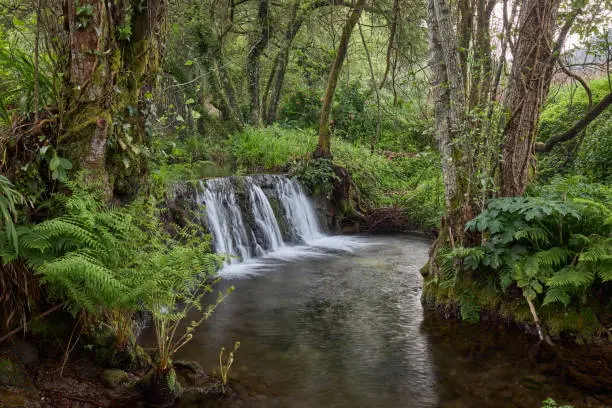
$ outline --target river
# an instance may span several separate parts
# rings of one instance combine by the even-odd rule
[[[230,375],[237,383],[258,389],[257,401],[222,402],[215,406],[323,407],[336,408],[387,407],[539,407],[545,398],[552,397],[559,401],[585,401],[586,396],[558,379],[546,364],[535,364],[530,358],[536,347],[536,339],[508,329],[448,321],[424,310],[421,301],[422,279],[418,270],[427,260],[430,239],[417,235],[324,238],[320,248],[312,241],[308,247],[290,247],[266,257],[227,267],[223,270],[220,288],[234,285],[237,290],[219,306],[210,320],[198,328],[193,340],[181,350],[177,358],[198,361],[206,371],[218,370],[220,347],[232,348],[234,341],[242,342]]]

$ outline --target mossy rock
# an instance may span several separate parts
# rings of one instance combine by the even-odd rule
[[[151,367],[151,357],[138,344],[129,344],[123,348],[119,348],[115,337],[106,333],[98,333],[91,337],[94,362],[104,367],[125,369],[127,370],[147,368]]]
[[[22,387],[26,385],[26,381],[27,377],[25,373],[21,367],[17,364],[7,358],[0,358],[0,385],[6,385],[11,386]]]
[[[127,372],[119,369],[110,369],[102,372],[99,377],[101,383],[106,387],[110,389],[114,389],[121,386],[129,384],[130,381]]]

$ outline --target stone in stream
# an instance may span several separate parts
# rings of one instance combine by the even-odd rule
[[[118,369],[109,369],[102,372],[99,377],[101,383],[106,387],[110,389],[114,389],[121,386],[129,384],[130,380],[128,375],[125,371]]]

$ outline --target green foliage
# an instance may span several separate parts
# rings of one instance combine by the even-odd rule
[[[339,179],[338,178],[333,169],[333,161],[326,159],[319,159],[315,160],[305,160],[293,161],[291,169],[291,174],[297,178],[305,188],[309,194],[320,193],[328,197],[332,192],[333,186],[333,182]]]
[[[0,231],[4,231],[6,238],[6,244],[18,254],[19,250],[18,239],[18,235],[15,223],[17,220],[17,206],[24,203],[24,198],[14,187],[12,183],[4,176],[0,174]]]
[[[315,127],[319,123],[322,95],[320,92],[310,89],[299,89],[285,97],[279,108],[279,117],[280,121],[291,126],[302,128],[309,127]]]
[[[492,272],[497,278],[497,287],[504,292],[513,284],[520,288],[524,297],[531,301],[540,301],[542,306],[561,304],[566,307],[577,307],[587,302],[589,297],[595,296],[595,289],[612,280],[612,239],[610,235],[612,224],[612,212],[605,204],[585,198],[568,198],[563,189],[547,187],[555,192],[543,197],[514,197],[491,200],[484,211],[465,226],[467,231],[482,234],[482,244],[472,248],[457,248],[451,255],[462,259],[465,267],[480,272],[480,279],[485,279]]]
[[[332,145],[333,163],[308,160],[308,156],[315,149],[317,136],[314,131],[285,128],[275,126],[263,129],[246,128],[242,133],[233,135],[230,141],[230,148],[239,167],[251,172],[279,171],[288,169],[305,183],[307,190],[313,191],[318,187],[325,195],[330,190],[331,163],[345,168],[349,171],[364,208],[398,205],[405,210],[410,219],[414,220],[423,229],[437,228],[442,213],[444,204],[442,183],[438,156],[429,149],[417,154],[396,154],[387,156],[376,152],[372,154],[366,146],[350,143],[341,139],[334,140]]]
[[[567,175],[576,174],[585,176],[591,180],[606,183],[611,183],[612,175],[608,161],[612,154],[612,111],[608,109],[590,124],[585,132],[571,141],[558,145],[549,153],[540,155],[539,160],[538,178],[542,181],[548,180],[556,175],[563,174]],[[547,104],[540,117],[538,140],[544,141],[553,136],[564,132],[574,123],[581,119],[588,110],[588,100],[585,90],[578,84],[559,86],[556,93],[551,91]],[[609,85],[606,79],[591,81],[589,85],[593,95],[593,102],[597,104],[609,91]]]
[[[227,385],[229,372],[234,361],[234,356],[240,346],[240,342],[236,340],[233,350],[229,354],[224,363],[223,359],[225,350],[225,346],[221,348],[219,358],[219,365],[221,377],[223,394],[225,391],[225,386]]]
[[[134,254],[128,243],[137,233],[130,216],[126,211],[110,207],[104,204],[100,188],[87,189],[74,182],[66,182],[72,193],[68,195],[55,195],[54,201],[62,215],[42,222],[24,231],[21,240],[28,263],[35,269],[49,289],[50,296],[65,301],[68,309],[74,313],[80,310],[86,310],[97,315],[105,309],[120,309],[134,307],[138,293],[134,277],[130,272],[128,266]]]
[[[230,150],[235,157],[237,165],[251,170],[272,171],[277,171],[284,167],[289,161],[301,158],[313,151],[316,144],[316,137],[312,132],[300,131],[288,131],[278,126],[273,126],[265,129],[247,128],[242,132],[234,135],[230,141]]]
[[[340,84],[335,95],[332,113],[333,137],[353,143],[369,146],[376,129],[378,111],[373,93],[364,89],[359,81],[354,81],[349,84]],[[427,125],[411,102],[401,102],[394,105],[390,105],[383,101],[381,108],[381,134],[377,143],[377,149],[395,151],[414,152],[416,148],[424,148],[430,145],[432,139],[426,135]],[[280,121],[289,126],[303,128],[318,128],[322,96],[319,92],[309,89],[299,89],[286,96],[280,109]]]
[[[211,316],[218,304],[233,291],[233,287],[224,293],[220,292],[215,302],[206,308],[203,307],[203,298],[211,292],[213,283],[209,280],[222,265],[222,257],[211,253],[208,237],[203,237],[199,227],[193,225],[180,230],[177,236],[171,237],[164,229],[155,213],[154,208],[145,204],[135,207],[139,216],[139,229],[145,232],[135,243],[137,250],[135,261],[135,273],[142,278],[139,282],[140,298],[145,309],[151,312],[156,335],[158,356],[157,368],[161,373],[171,366],[171,358],[174,353],[191,340],[193,331]],[[189,323],[182,334],[178,329],[183,321],[193,310],[200,316]]]
[[[20,115],[27,115],[35,111],[36,83],[36,72],[33,54],[29,50],[20,48],[11,44],[0,37],[0,125],[11,126],[14,111]],[[53,97],[53,81],[49,75],[52,71],[47,60],[41,56],[38,76],[39,92],[39,107],[48,106]]]
[[[541,403],[543,404],[541,408],[574,408],[573,406],[569,405],[558,405],[556,401],[555,400],[551,398],[548,398]]]

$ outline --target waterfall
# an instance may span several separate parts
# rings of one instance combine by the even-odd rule
[[[251,252],[248,243],[249,241],[238,202],[236,198],[235,190],[230,178],[220,178],[209,180],[206,184],[203,195],[198,201],[205,204],[209,229],[213,236],[215,249],[219,253],[227,254],[226,262],[231,263],[239,262],[239,259],[243,260],[251,257]]]
[[[307,243],[312,240],[322,237],[315,213],[301,186],[297,181],[289,179],[285,177],[279,177],[277,183],[275,183],[275,190],[284,208],[288,218],[292,220],[292,226],[296,235],[303,241]]]
[[[278,250],[290,244],[307,244],[317,239],[324,237],[318,224],[317,217],[309,199],[298,182],[281,175],[257,175],[241,178],[229,177],[206,180],[200,183],[202,192],[198,197],[198,203],[204,206],[206,213],[207,226],[213,237],[213,244],[215,251],[226,255],[226,263],[230,264],[237,263]]]

